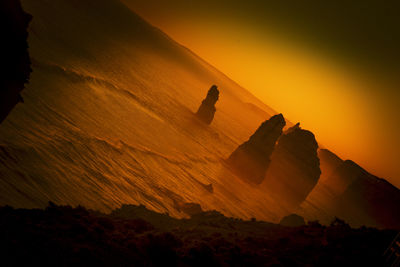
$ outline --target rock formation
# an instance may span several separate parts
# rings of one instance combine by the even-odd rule
[[[400,190],[395,187],[385,180],[377,177],[369,173],[354,162],[350,160],[342,160],[330,151],[321,149],[319,152],[322,174],[319,182],[307,199],[307,201],[312,206],[318,207],[319,210],[323,210],[323,214],[316,213],[311,216],[314,218],[320,218],[327,215],[331,218],[336,217],[340,217],[353,226],[359,226],[363,225],[379,227],[400,229],[400,202]]]
[[[400,190],[385,180],[372,175],[355,163],[351,161],[344,161],[342,165],[330,176],[329,186],[334,188],[330,190],[335,192],[336,197],[332,202],[333,207],[331,211],[335,216],[338,216],[355,226],[367,225],[379,227],[400,229]]]
[[[319,159],[317,155],[318,144],[315,139],[314,134],[309,131],[301,129],[298,123],[285,132],[279,139],[276,147],[271,156],[271,163],[268,169],[263,185],[267,192],[277,200],[281,205],[289,210],[295,208],[305,200],[308,195],[317,183],[321,173],[319,165]]]
[[[27,39],[28,35],[27,28],[32,17],[23,11],[19,0],[2,0],[0,3],[0,27],[1,37],[0,48],[2,52],[2,57],[0,63],[0,70],[1,74],[0,83],[0,124],[19,101],[22,102],[22,98],[20,94],[29,78],[31,71],[30,65],[31,64],[28,52],[28,46]]]
[[[206,97],[202,102],[196,114],[201,120],[207,124],[211,123],[214,117],[214,115],[216,111],[215,105],[218,100],[219,96],[219,90],[218,90],[216,85],[213,85],[209,90]]]
[[[259,184],[264,180],[266,172],[270,163],[270,157],[274,149],[277,140],[282,133],[282,129],[286,124],[285,120],[282,114],[278,114],[265,121],[248,140],[237,148],[230,156],[227,161],[234,171],[241,177],[253,183]]]

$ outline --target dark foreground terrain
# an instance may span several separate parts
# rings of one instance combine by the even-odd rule
[[[246,221],[225,217],[217,212],[205,212],[194,215],[189,219],[175,219],[165,214],[156,213],[148,210],[143,206],[125,205],[107,215],[80,207],[58,206],[50,203],[46,210],[34,209],[30,210],[7,207],[0,208],[0,254],[2,266],[34,266],[38,265],[67,266],[91,265],[105,266],[302,266],[306,265],[319,266],[383,266],[382,254],[397,232],[367,228],[352,229],[341,220],[336,220],[329,226],[323,226],[316,222],[310,222],[306,225],[295,227],[288,227],[254,220]]]

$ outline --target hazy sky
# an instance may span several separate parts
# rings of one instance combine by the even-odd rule
[[[399,1],[319,1],[274,1],[224,1],[210,0],[192,1],[122,0],[135,12],[219,69],[293,122],[301,122],[302,127],[314,132],[319,142],[327,147],[344,159],[352,159],[377,176],[384,177],[400,188],[400,87],[400,30]]]

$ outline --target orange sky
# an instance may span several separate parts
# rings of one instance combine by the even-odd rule
[[[157,9],[145,4],[138,5],[129,0],[124,0],[132,9],[151,23],[165,32],[177,41],[190,49],[257,96],[268,105],[284,115],[293,122],[301,122],[302,127],[314,132],[318,141],[344,159],[351,159],[359,164],[375,175],[385,178],[398,187],[400,186],[400,168],[396,160],[400,158],[400,142],[398,137],[400,132],[399,119],[397,108],[400,96],[393,83],[387,82],[383,83],[383,79],[372,76],[357,62],[345,60],[341,57],[335,57],[306,44],[273,27],[263,26],[262,31],[248,25],[238,18],[232,19],[228,16],[216,19],[212,14],[208,17],[165,9]],[[382,88],[386,88],[385,94],[380,93]]]

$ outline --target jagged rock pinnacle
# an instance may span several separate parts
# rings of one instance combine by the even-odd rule
[[[284,132],[284,133],[279,139],[274,151],[271,156],[271,163],[267,172],[266,177],[263,183],[268,192],[284,206],[291,208],[297,207],[301,202],[305,200],[308,195],[317,183],[321,174],[319,158],[317,154],[318,144],[313,133],[309,131],[300,128],[299,123]]]
[[[208,124],[209,124],[213,121],[214,115],[216,111],[215,105],[218,100],[219,96],[219,90],[218,90],[216,85],[213,85],[209,90],[206,97],[202,102],[196,114],[202,121]]]
[[[227,161],[238,175],[251,182],[258,184],[262,182],[264,178],[270,162],[270,157],[274,149],[275,144],[281,134],[283,128],[286,124],[285,120],[282,114],[278,114],[265,121],[248,140],[237,148],[230,156]]]

